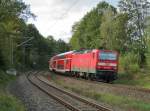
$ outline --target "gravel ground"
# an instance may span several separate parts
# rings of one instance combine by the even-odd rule
[[[17,80],[9,86],[8,85],[8,89],[10,92],[11,93],[16,96],[21,100],[22,100],[25,105],[25,106],[27,110],[28,111],[70,111],[64,107],[64,106],[60,104],[55,100],[51,98],[46,94],[41,91],[30,83],[25,76],[26,75],[21,75],[23,76],[19,76]]]

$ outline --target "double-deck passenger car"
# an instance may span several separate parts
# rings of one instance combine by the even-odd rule
[[[108,82],[111,81],[115,80],[117,78],[118,66],[118,52],[114,51],[106,50],[102,50],[94,49],[92,50],[87,50],[75,51],[71,51],[57,55],[51,58],[49,62],[49,69],[52,71],[60,72],[62,73],[71,75],[71,76],[88,78],[93,79],[102,79]]]

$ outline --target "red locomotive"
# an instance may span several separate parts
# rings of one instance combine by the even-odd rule
[[[94,50],[90,50],[72,51],[68,52],[57,55],[51,58],[49,62],[49,69],[52,71],[61,72],[66,74],[66,73],[72,76],[88,78],[93,79],[102,79],[108,82],[115,80],[117,76],[118,68],[118,54],[116,51],[104,50],[92,49]]]

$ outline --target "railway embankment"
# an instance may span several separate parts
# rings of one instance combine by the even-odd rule
[[[1,70],[0,71],[0,111],[25,111],[25,110],[24,106],[20,100],[19,100],[10,93],[8,89],[8,85],[10,85],[16,78],[16,77],[8,75],[4,72]]]
[[[96,101],[104,104],[109,105],[114,108],[116,108],[128,111],[149,111],[150,109],[150,92],[148,91],[140,90],[139,88],[137,89],[133,87],[129,87],[121,85],[109,84],[98,82],[84,80],[82,79],[72,78],[64,76],[57,75],[53,73],[45,72],[47,73],[43,74],[45,78],[46,79],[68,90],[86,97],[96,100]]]

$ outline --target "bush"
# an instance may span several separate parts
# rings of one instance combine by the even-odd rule
[[[14,97],[10,95],[6,94],[4,94],[0,92],[0,111],[25,111],[25,108],[24,107],[19,100],[18,100]]]
[[[3,70],[0,69],[0,86],[3,85],[7,84],[9,81],[10,83],[10,81],[15,79],[15,76],[6,74]]]
[[[4,83],[2,82],[7,81],[8,77],[1,69],[0,72],[0,83]]]
[[[128,53],[120,57],[119,61],[120,63],[119,70],[125,72],[131,73],[135,73],[139,71],[140,69],[139,62],[140,64],[139,60],[140,62],[140,58],[138,54],[130,53]]]

